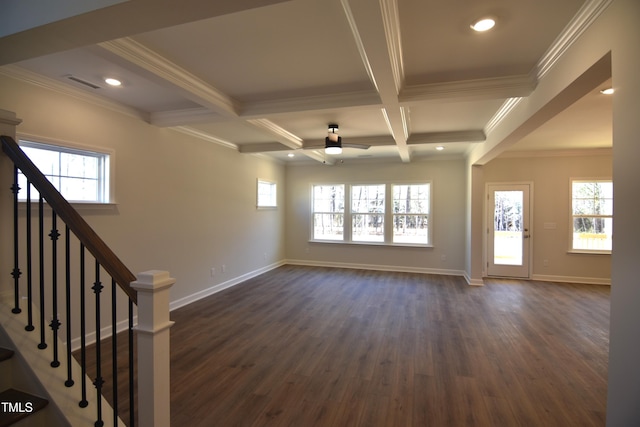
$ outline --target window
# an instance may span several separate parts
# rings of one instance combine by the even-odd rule
[[[86,150],[36,142],[20,140],[20,146],[24,152],[48,179],[53,185],[68,201],[79,202],[110,203],[110,181],[109,154]],[[18,196],[22,200],[26,200],[26,176],[19,174],[19,185],[21,189]],[[39,196],[38,192],[32,188],[31,193],[32,200],[37,200]]]
[[[277,207],[276,187],[276,183],[268,181],[262,180],[258,180],[257,187],[257,207]]]
[[[345,202],[344,185],[317,185],[313,186],[312,195],[313,206],[312,210],[313,220],[313,238],[320,240],[344,240],[344,220]]]
[[[430,245],[430,183],[393,184],[377,183],[376,184],[332,185],[312,185],[313,218],[312,223],[312,240],[328,240],[361,243],[411,245]]]
[[[393,185],[393,243],[401,243],[429,244],[429,226],[430,184],[410,184],[408,185]]]
[[[351,187],[352,240],[366,242],[384,242],[385,185],[355,185]]]
[[[610,252],[612,248],[613,208],[613,183],[609,180],[572,180],[571,185],[572,209],[572,229],[571,250],[578,251]]]

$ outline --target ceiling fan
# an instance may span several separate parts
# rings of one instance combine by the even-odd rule
[[[324,144],[324,149],[326,154],[331,155],[337,155],[342,153],[342,148],[368,149],[371,145],[362,144],[358,144],[342,143],[342,137],[338,135],[338,131],[339,127],[338,124],[332,124],[334,123],[328,125],[328,134],[325,139]]]

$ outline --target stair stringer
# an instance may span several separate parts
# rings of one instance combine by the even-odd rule
[[[35,331],[27,332],[24,328],[28,321],[25,308],[21,313],[15,314],[11,312],[11,306],[4,301],[0,300],[0,325],[11,342],[11,348],[15,351],[14,358],[19,363],[23,363],[26,369],[30,370],[46,395],[50,402],[48,406],[55,406],[60,414],[71,427],[84,427],[95,424],[96,418],[96,395],[91,379],[87,378],[87,400],[90,404],[85,408],[80,408],[78,404],[82,398],[79,377],[82,369],[73,357],[71,361],[75,384],[71,387],[64,386],[66,379],[66,367],[61,366],[57,368],[51,368],[51,345],[46,349],[40,351],[37,347],[39,340],[39,333]],[[105,425],[114,425],[112,406],[102,396],[102,417]],[[122,420],[118,419],[118,427],[126,427]],[[59,348],[64,348],[64,343],[58,338]],[[38,313],[37,307],[33,307],[34,316]]]

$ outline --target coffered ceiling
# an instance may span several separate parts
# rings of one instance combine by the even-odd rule
[[[245,153],[268,155],[287,162],[379,159],[407,162],[425,157],[462,156],[484,140],[488,127],[507,100],[531,94],[554,52],[592,18],[603,0],[451,0],[446,2],[434,0],[234,0],[164,0],[161,5],[151,0],[107,1],[95,4],[95,11],[70,9],[66,16],[58,11],[53,18],[24,20],[41,0],[31,0],[28,11],[24,2],[5,0],[2,21],[25,22],[12,32],[6,27],[0,38],[0,72],[64,89],[137,117],[156,126],[172,128]],[[583,98],[510,149],[517,151],[599,148],[611,146],[611,100],[598,92],[607,82],[592,87]],[[345,148],[340,156],[326,156],[322,148],[329,123],[337,123],[344,143],[369,145],[368,149]],[[498,24],[484,34],[473,31],[469,25],[479,17],[492,16]],[[120,87],[108,87],[103,78],[112,76],[122,81]]]

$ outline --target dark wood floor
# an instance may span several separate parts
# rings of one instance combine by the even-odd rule
[[[176,427],[287,426],[303,427],[318,426],[437,426],[605,426],[605,416],[609,318],[609,287],[506,280],[485,281],[485,287],[470,287],[459,277],[290,266],[285,266],[171,313],[176,323],[171,332],[171,421]]]

